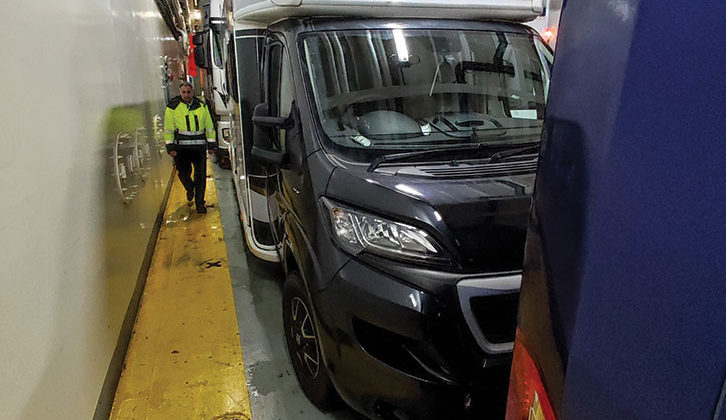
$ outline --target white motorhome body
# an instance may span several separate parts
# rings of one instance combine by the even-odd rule
[[[468,19],[503,20],[513,22],[526,22],[534,19],[542,13],[544,7],[543,0],[463,0],[459,1],[445,0],[321,0],[242,0],[237,2],[237,7],[234,16],[236,22],[253,22],[269,24],[279,20],[293,17],[354,16],[358,17]]]
[[[232,128],[233,140],[229,148],[230,158],[243,231],[248,249],[259,259],[277,263],[279,259],[276,245],[268,233],[271,222],[277,219],[276,206],[268,206],[268,198],[265,192],[272,181],[265,170],[252,162],[251,151],[253,132],[251,119],[254,106],[261,101],[261,70],[259,62],[263,46],[264,30],[260,24],[245,24],[235,23],[234,42],[235,55],[241,59],[236,64],[235,81],[238,87],[238,106],[234,113]]]

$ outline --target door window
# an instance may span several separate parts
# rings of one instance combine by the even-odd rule
[[[268,85],[269,87],[267,100],[269,104],[270,116],[288,117],[290,115],[294,93],[291,67],[288,54],[282,45],[278,43],[270,46],[268,58]],[[276,149],[281,150],[285,150],[286,129],[276,130],[273,134],[273,144]]]
[[[226,63],[226,67],[225,71],[229,86],[229,93],[232,97],[234,99],[235,103],[239,103],[239,96],[237,76],[236,68],[236,58],[235,41],[232,36],[229,40],[227,48],[227,55],[228,59]]]

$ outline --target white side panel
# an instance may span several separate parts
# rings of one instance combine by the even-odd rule
[[[291,17],[314,16],[346,16],[371,17],[422,18],[467,19],[494,19],[523,22],[535,19],[543,10],[543,0],[463,0],[459,1],[423,0],[262,0],[256,1],[238,0],[235,6],[235,20],[239,22],[254,22],[269,24],[279,20]]]
[[[0,418],[5,419],[92,419],[151,233],[171,172],[170,160],[152,147],[145,147],[136,156],[125,154],[120,159],[125,165],[127,204],[123,204],[110,164],[116,132],[133,130],[140,126],[150,127],[151,116],[163,111],[163,100],[160,46],[169,40],[153,0],[74,0],[70,1],[1,1],[0,14],[6,18],[0,28],[3,56],[0,76],[3,86],[0,168],[0,251],[1,280],[0,313]],[[138,167],[130,167],[143,158],[143,183]]]

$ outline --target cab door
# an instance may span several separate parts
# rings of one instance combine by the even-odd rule
[[[283,221],[287,219],[301,226],[299,214],[311,205],[304,200],[310,200],[313,194],[309,193],[303,194],[304,189],[308,189],[304,184],[306,173],[302,166],[305,156],[302,145],[300,117],[295,103],[295,86],[289,52],[281,38],[271,34],[267,41],[265,75],[266,84],[265,101],[269,107],[269,116],[287,118],[290,122],[290,126],[272,130],[271,142],[272,149],[287,153],[288,160],[300,162],[296,165],[287,162],[279,167],[277,179],[278,183],[274,198],[268,201],[271,213],[280,215],[272,226],[274,239],[279,245],[284,237],[284,228]]]

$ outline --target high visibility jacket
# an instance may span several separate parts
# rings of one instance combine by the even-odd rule
[[[217,147],[214,125],[207,106],[197,98],[193,98],[190,104],[184,103],[179,95],[169,102],[165,111],[164,126],[164,132],[163,136],[166,144],[167,152],[183,149],[196,149],[200,150],[213,149]]]

